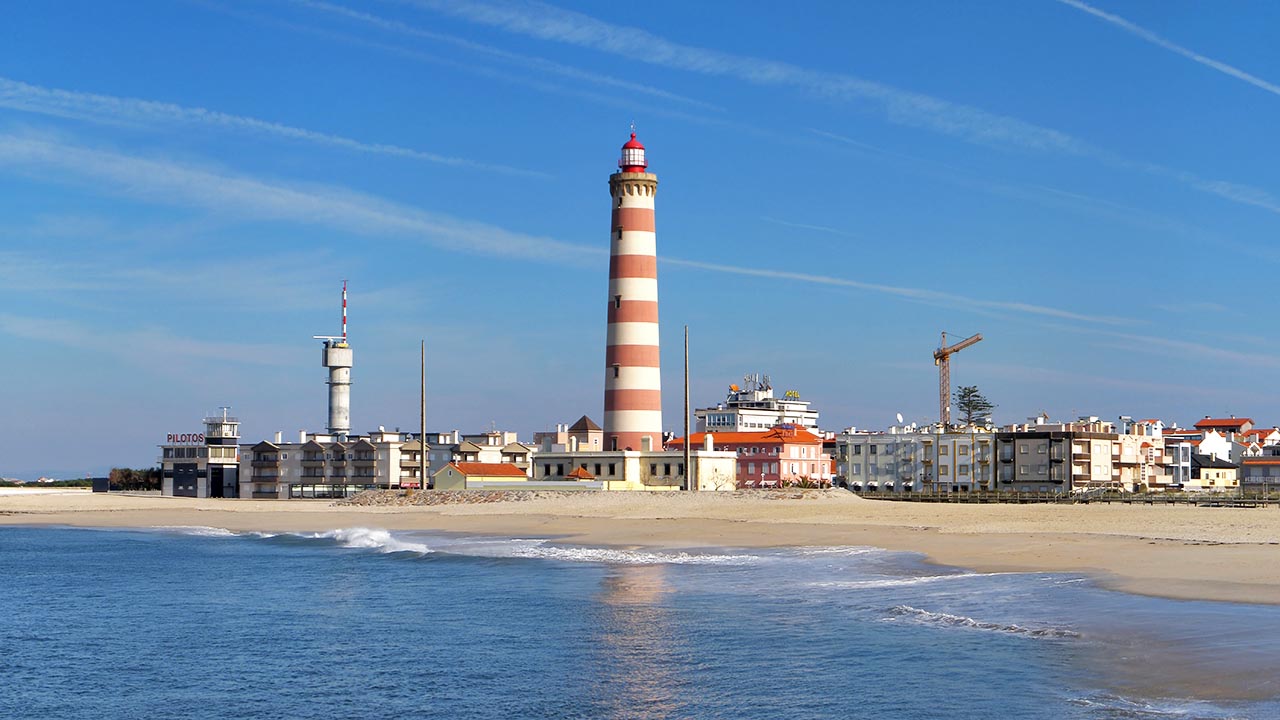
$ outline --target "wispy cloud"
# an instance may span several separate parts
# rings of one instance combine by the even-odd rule
[[[539,3],[502,4],[485,2],[459,4],[440,0],[407,0],[413,4],[459,18],[540,39],[565,43],[625,57],[636,61],[710,76],[735,78],[757,85],[790,87],[827,100],[877,104],[889,121],[902,125],[922,127],[973,142],[1080,153],[1087,149],[1080,141],[1064,133],[980,109],[849,75],[816,71],[790,64],[676,43],[641,29],[612,24],[587,15]]]
[[[290,366],[296,364],[296,348],[276,345],[227,342],[223,340],[209,341],[173,334],[167,330],[153,327],[128,330],[112,329],[108,330],[60,318],[29,316],[0,313],[0,331],[5,337],[47,343],[115,356],[131,362],[153,365],[169,357],[184,357],[224,363],[243,363],[268,366]]]
[[[787,221],[765,216],[761,218],[767,222],[781,226],[824,233],[848,238],[859,239],[858,235],[840,229],[819,225]]]
[[[386,143],[371,143],[283,124],[196,107],[186,107],[170,103],[48,88],[0,77],[0,107],[40,114],[92,122],[113,124],[130,123],[150,125],[165,124],[194,124],[274,136],[357,152],[422,161],[438,164],[519,176],[544,178],[549,177],[546,173],[437,154]]]
[[[166,205],[180,205],[235,213],[243,217],[287,220],[304,224],[323,225],[362,235],[390,236],[420,241],[447,250],[579,265],[602,260],[606,249],[523,234],[485,224],[418,210],[338,187],[301,188],[180,165],[160,160],[133,157],[112,152],[62,144],[43,139],[0,135],[0,165],[48,176],[50,172],[96,183],[106,191]],[[917,288],[900,287],[822,275],[743,267],[666,257],[664,263],[714,272],[850,288],[924,302],[939,303],[975,311],[997,311],[1107,325],[1125,324],[1114,317],[1090,315],[1036,304],[981,299]]]
[[[555,62],[544,58],[517,53],[411,25],[402,21],[391,19],[320,0],[290,0],[293,4],[358,22],[377,29],[406,36],[450,45],[461,49],[504,61],[517,66],[557,75],[575,81],[583,81],[667,101],[673,101],[708,110],[723,110],[718,106],[648,85],[637,83]]]
[[[444,249],[514,257],[543,259],[552,258],[570,262],[593,249],[517,233],[487,225],[398,205],[347,189],[321,186],[300,187],[112,152],[59,143],[40,138],[0,135],[0,165],[48,176],[51,172],[72,180],[88,180],[108,192],[162,204],[195,207],[257,219],[278,219],[339,228],[359,235],[384,235],[409,236]]]
[[[1104,11],[1079,0],[1058,0],[1058,2],[1089,14],[1126,31],[1148,42],[1247,83],[1275,95],[1280,95],[1280,86],[1258,77],[1233,66],[1203,55],[1171,41],[1153,32],[1119,16]]]
[[[642,29],[612,24],[581,13],[562,9],[539,2],[508,3],[485,1],[459,4],[441,0],[401,0],[417,6],[517,34],[596,50],[641,62],[715,77],[731,77],[756,85],[794,88],[817,98],[852,103],[877,105],[890,123],[923,128],[973,143],[1090,157],[1116,168],[1139,171],[1174,181],[1227,200],[1280,214],[1280,201],[1266,191],[1240,183],[1205,179],[1195,174],[1152,163],[1131,161],[1060,131],[955,102],[902,89],[847,74],[818,71],[783,62],[734,54],[673,42]],[[864,148],[883,153],[880,149],[863,144]]]
[[[1115,325],[1128,324],[1125,320],[1110,316],[1095,316],[1047,306],[1011,301],[985,300],[920,288],[903,287],[872,283],[837,277],[772,269],[753,268],[664,257],[659,261],[671,265],[746,276],[789,280],[804,283],[850,288],[895,296],[918,301],[942,304],[974,311],[1004,311],[1064,320],[1071,320],[1094,324]]]

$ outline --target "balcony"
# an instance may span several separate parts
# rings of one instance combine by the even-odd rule
[[[303,468],[322,467],[324,463],[324,459],[317,457],[305,457],[300,461]]]
[[[276,460],[262,460],[256,459],[251,462],[251,467],[256,468],[269,468],[278,467],[280,461]]]

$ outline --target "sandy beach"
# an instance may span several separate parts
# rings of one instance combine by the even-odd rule
[[[208,526],[237,531],[318,531],[348,527],[554,537],[565,543],[645,547],[862,545],[923,553],[933,562],[981,571],[1056,571],[1089,573],[1106,586],[1123,591],[1172,598],[1280,604],[1280,509],[1215,508],[1102,505],[940,505],[865,500],[844,492],[812,492],[785,499],[769,493],[697,494],[581,493],[520,501],[422,506],[338,506],[327,500],[253,501],[96,494],[74,491],[0,494],[0,525],[62,525],[92,527]]]

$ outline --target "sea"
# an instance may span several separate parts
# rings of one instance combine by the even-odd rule
[[[631,549],[566,545],[549,538],[482,537],[350,528],[314,533],[238,533],[203,527],[124,529],[0,527],[0,718],[259,718],[268,719],[399,718],[898,718],[1280,718],[1280,607],[1161,599],[1109,591],[1082,574],[980,573],[928,564],[918,555],[865,547]]]

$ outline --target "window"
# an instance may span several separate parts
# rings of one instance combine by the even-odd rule
[[[754,461],[747,464],[747,475],[755,475],[755,465]]]
[[[949,447],[944,445],[939,445],[939,455],[944,456],[949,455]]]
[[[855,463],[851,465],[851,475],[861,475],[861,463]]]
[[[1028,446],[1025,442],[1019,445],[1019,454],[1028,454]]]
[[[970,454],[970,447],[962,445],[958,447],[958,454],[962,456],[966,456]]]
[[[544,476],[550,476],[551,472],[551,465],[549,464],[544,464],[544,473],[543,471]]]
[[[1046,453],[1046,447],[1043,445],[1039,445],[1037,448],[1037,453],[1042,455]]]
[[[608,467],[608,476],[615,476],[615,463],[609,463],[607,467]]]
[[[1045,476],[1047,473],[1047,466],[1042,464],[1037,466],[1037,474],[1040,476]]]
[[[614,379],[619,378],[620,369],[620,365],[616,363],[612,365]]]
[[[623,228],[619,227],[616,230],[616,236],[618,240],[622,239]]]
[[[1019,465],[1019,474],[1025,475],[1029,473],[1029,465]]]
[[[651,476],[657,476],[657,463],[651,463],[649,467],[649,471]]]
[[[622,296],[620,295],[614,295],[614,308],[620,308]]]
[[[663,476],[671,476],[671,463],[664,463]]]
[[[871,445],[870,448],[870,454],[874,455],[877,454],[878,447],[875,445]]]
[[[601,474],[602,467],[600,463],[596,463],[594,466],[594,473],[598,478]]]
[[[563,464],[557,464],[556,469],[556,476],[564,476],[564,468]]]
[[[854,446],[853,451],[854,449],[853,455],[857,456],[862,454],[862,447],[860,446]]]
[[[938,476],[945,476],[949,474],[949,466],[943,465],[938,468]]]
[[[957,474],[962,475],[967,475],[969,472],[969,465],[965,464],[960,464],[957,470]]]
[[[685,467],[683,463],[679,463],[677,467],[678,467],[678,475],[683,476],[685,473]]]

